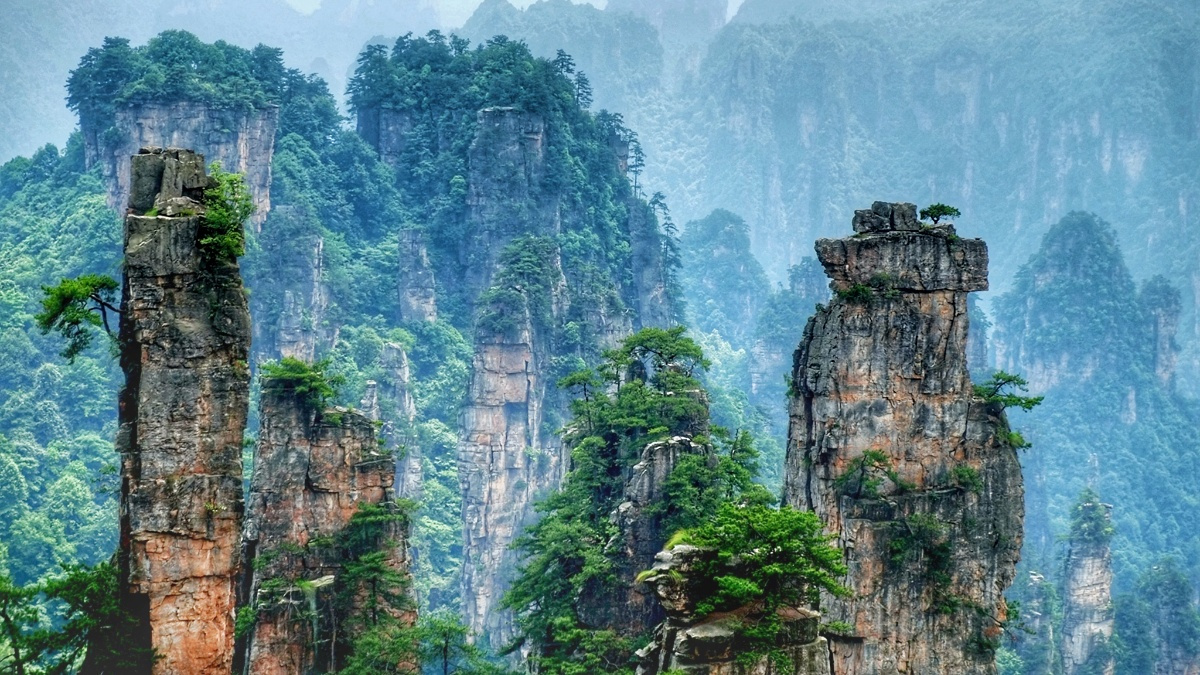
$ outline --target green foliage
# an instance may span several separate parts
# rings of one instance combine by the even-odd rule
[[[843,598],[851,593],[837,581],[846,571],[841,552],[830,545],[834,538],[824,533],[822,523],[815,514],[786,507],[777,510],[766,506],[741,506],[728,502],[721,505],[714,518],[687,533],[683,541],[701,548],[704,553],[695,563],[688,581],[698,616],[752,606],[761,617],[744,624],[740,630],[743,651],[738,660],[752,662],[764,654],[775,656],[778,635],[783,626],[776,612],[783,608],[804,606],[817,601],[821,590]]]
[[[1004,408],[1017,407],[1027,412],[1043,402],[1045,396],[1026,397],[1015,394],[1013,390],[1022,391],[1027,390],[1027,381],[1020,376],[1007,373],[1003,371],[996,371],[988,380],[975,386],[974,393],[989,403],[998,404]]]
[[[976,468],[966,465],[957,465],[951,469],[950,477],[952,484],[963,490],[977,494],[981,492],[984,486],[983,481]]]
[[[635,637],[581,623],[577,598],[598,597],[634,580],[617,578],[614,557],[620,553],[606,548],[616,529],[609,516],[623,498],[625,475],[638,460],[647,444],[680,435],[695,440],[668,477],[663,502],[649,506],[647,516],[655,518],[664,542],[669,532],[667,525],[688,527],[702,524],[729,500],[747,506],[771,501],[770,496],[751,482],[757,458],[750,435],[713,430],[714,446],[705,445],[709,422],[703,387],[695,376],[708,363],[700,347],[680,329],[645,329],[624,340],[597,368],[578,371],[560,379],[560,385],[578,392],[572,407],[573,419],[563,434],[573,462],[562,488],[537,506],[544,516],[516,543],[524,556],[520,575],[503,601],[505,606],[516,611],[521,640],[534,650],[533,663],[545,673],[632,672],[631,655],[641,645]]]
[[[73,364],[77,356],[88,348],[92,342],[94,329],[102,326],[109,337],[115,341],[116,333],[109,321],[109,314],[120,315],[120,310],[113,304],[120,285],[111,277],[106,275],[88,274],[72,279],[62,279],[57,286],[43,286],[42,311],[33,318],[44,335],[52,331],[59,333],[68,342],[61,355]]]
[[[850,303],[861,305],[870,305],[875,296],[875,291],[870,285],[859,283],[855,283],[847,288],[836,290],[837,297]]]
[[[22,587],[14,585],[9,577],[0,575],[0,634],[7,649],[0,652],[0,671],[7,673],[59,673],[74,672],[82,666],[92,672],[132,672],[147,665],[152,653],[135,645],[130,638],[136,628],[136,621],[119,606],[119,582],[117,568],[105,562],[93,568],[76,565],[64,566],[59,576],[41,583]]]
[[[1095,544],[1106,545],[1110,542],[1115,531],[1109,516],[1109,507],[1100,501],[1099,495],[1089,487],[1081,493],[1072,511],[1070,537],[1071,541],[1083,544]]]
[[[897,491],[902,492],[912,489],[912,485],[899,477],[886,453],[876,449],[865,451],[862,455],[848,463],[846,470],[834,480],[834,487],[840,494],[854,498],[878,499],[881,495],[879,489],[887,479]]]
[[[328,373],[330,362],[326,358],[310,364],[292,357],[285,357],[277,362],[269,362],[262,365],[263,388],[269,390],[273,389],[291,392],[302,398],[309,407],[319,412],[324,411],[337,394],[337,390],[345,381],[343,376]]]
[[[254,627],[258,619],[258,608],[252,605],[249,605],[238,608],[235,619],[235,638],[241,638],[247,636]],[[259,562],[259,558],[255,557],[255,563]]]
[[[936,203],[926,208],[921,210],[919,215],[922,220],[931,220],[936,226],[942,218],[952,218],[961,216],[961,212],[957,208],[940,203]]]
[[[950,573],[951,556],[953,551],[947,526],[934,515],[918,513],[896,523],[894,534],[888,545],[891,564],[900,566],[914,560],[922,564],[926,580],[935,586],[935,600],[940,607],[950,608],[956,603],[944,592],[950,581]]]
[[[469,153],[476,136],[480,109],[507,108],[538,115],[545,127],[545,169],[541,180],[530,186],[528,198],[501,204],[505,212],[497,216],[512,235],[546,232],[541,214],[557,203],[561,220],[557,238],[573,312],[582,319],[587,308],[612,305],[618,311],[635,303],[632,230],[637,229],[644,240],[658,241],[659,255],[670,253],[671,236],[657,221],[664,211],[639,199],[619,167],[613,141],[634,138],[618,114],[591,114],[579,103],[577,81],[566,62],[535,58],[525,44],[497,36],[474,49],[464,40],[434,31],[423,37],[403,36],[389,49],[375,44],[364,49],[348,88],[351,110],[370,116],[381,110],[404,116],[411,124],[395,164],[397,184],[403,186],[401,200],[409,218],[426,235],[433,265],[439,277],[439,312],[449,308],[459,329],[466,325],[465,309],[473,304],[475,289],[458,282],[479,261],[467,259],[476,234],[468,231],[466,178],[469,174]],[[662,272],[668,287],[673,287],[674,266],[668,263]]]
[[[80,114],[85,126],[101,131],[111,126],[117,106],[149,102],[196,101],[215,107],[237,109],[261,109],[279,102],[284,74],[281,51],[260,45],[251,51],[220,41],[208,45],[187,31],[169,30],[159,34],[142,47],[131,47],[128,39],[106,37],[102,47],[89,49],[67,81],[68,106]]]
[[[245,236],[243,228],[245,221],[255,210],[242,175],[222,171],[219,162],[214,162],[209,168],[209,177],[215,181],[215,185],[205,190],[203,201],[205,209],[198,234],[201,250],[213,261],[232,263],[245,252]]]
[[[28,585],[61,572],[60,564],[95,564],[109,558],[118,541],[114,475],[102,471],[118,462],[111,441],[116,426],[113,406],[122,377],[109,349],[93,347],[79,351],[73,361],[63,362],[63,341],[56,335],[43,335],[37,315],[48,309],[39,301],[47,296],[44,287],[59,287],[60,318],[79,318],[79,328],[94,331],[93,317],[74,314],[95,304],[79,300],[91,289],[107,302],[112,284],[102,281],[104,273],[119,275],[121,223],[108,207],[98,172],[84,172],[82,138],[76,133],[63,151],[48,145],[27,158],[16,158],[0,166],[0,359],[11,366],[0,371],[0,549],[6,550],[0,571],[7,569],[15,584]],[[110,328],[117,329],[114,317],[109,313]]]

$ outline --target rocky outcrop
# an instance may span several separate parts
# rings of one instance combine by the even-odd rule
[[[217,108],[198,102],[132,104],[117,108],[113,127],[107,127],[86,118],[79,120],[84,139],[87,168],[99,165],[107,186],[109,206],[120,211],[129,197],[129,158],[142,147],[153,146],[187,147],[201,153],[210,161],[219,161],[225,171],[243,174],[256,208],[250,220],[260,228],[270,209],[271,166],[278,115],[278,107],[255,110]]]
[[[623,500],[611,514],[611,520],[617,528],[617,533],[607,546],[617,584],[615,593],[612,586],[598,583],[594,592],[584,592],[579,603],[579,614],[585,625],[614,630],[618,635],[639,636],[647,634],[664,619],[663,611],[650,586],[634,581],[639,573],[652,567],[663,544],[671,534],[664,530],[664,520],[660,510],[666,496],[665,489],[667,480],[683,456],[694,454],[711,454],[711,447],[695,443],[688,436],[676,436],[669,439],[650,443],[642,452],[639,462],[634,465],[626,482]]]
[[[254,619],[240,651],[242,672],[258,675],[335,672],[343,668],[354,636],[365,624],[361,615],[368,602],[363,590],[347,578],[346,565],[368,553],[383,552],[383,566],[404,578],[408,576],[407,515],[398,511],[393,498],[394,461],[377,445],[374,422],[365,415],[343,409],[318,410],[306,397],[269,381],[264,386],[260,416],[261,423],[250,490],[244,541],[248,567],[246,605]],[[415,613],[404,604],[383,602],[385,610],[407,625],[415,619]],[[376,507],[367,518],[361,517],[366,507]]]
[[[651,207],[637,199],[631,199],[629,203],[629,226],[633,258],[632,263],[634,296],[630,303],[636,310],[635,327],[639,329],[649,327],[666,327],[672,324],[672,307],[669,299],[668,270],[663,254],[663,243],[657,219]]]
[[[688,675],[830,675],[829,645],[826,639],[818,634],[820,614],[808,608],[790,607],[777,612],[783,624],[777,646],[791,663],[782,666],[767,655],[748,665],[738,661],[744,647],[739,636],[739,628],[755,616],[752,608],[698,617],[688,579],[688,574],[695,558],[701,551],[691,546],[681,545],[658,553],[650,576],[646,579],[665,611],[667,618],[655,631],[653,642],[638,653],[638,675],[663,675],[667,673],[682,673]]]
[[[424,231],[414,228],[407,228],[400,231],[400,268],[398,278],[399,301],[398,308],[400,321],[437,321],[436,284],[424,237]]]
[[[557,194],[542,194],[546,165],[545,124],[539,115],[506,107],[485,108],[478,112],[476,133],[470,148],[467,204],[470,235],[464,246],[463,255],[466,266],[466,283],[472,299],[490,286],[500,253],[516,237],[522,235],[557,235],[561,224]]]
[[[459,479],[462,490],[464,527],[462,596],[464,615],[472,632],[490,637],[492,644],[505,644],[515,636],[511,613],[499,609],[499,601],[515,577],[515,557],[510,545],[535,516],[532,506],[538,496],[560,484],[563,472],[562,443],[546,423],[546,389],[555,385],[542,375],[546,372],[545,339],[541,338],[527,309],[515,319],[515,329],[493,331],[479,326],[468,402],[462,414],[462,440],[459,447]]]
[[[184,149],[145,149],[133,157],[127,191],[131,196],[124,234],[125,270],[120,334],[122,367],[127,381],[120,395],[117,449],[121,457],[120,547],[118,556],[123,587],[122,602],[140,624],[133,646],[155,649],[158,659],[138,672],[229,674],[233,655],[235,588],[240,566],[240,535],[243,511],[241,447],[246,423],[249,389],[250,316],[237,263],[212,257],[199,243],[202,192],[208,184],[203,156]],[[140,215],[157,207],[160,213],[191,213],[197,215]]]
[[[1182,304],[1179,291],[1164,277],[1157,276],[1144,283],[1139,294],[1139,303],[1150,316],[1150,336],[1154,349],[1154,371],[1160,386],[1169,392],[1175,389],[1175,374],[1179,348],[1175,339],[1177,334]]]
[[[1063,615],[1061,651],[1064,675],[1075,675],[1079,673],[1100,673],[1112,675],[1114,668],[1113,656],[1107,645],[1113,634],[1114,617],[1111,592],[1113,579],[1109,539],[1111,535],[1110,506],[1102,503],[1093,492],[1088,491],[1075,508],[1076,516],[1070,539],[1063,585]]]
[[[290,357],[309,362],[315,360],[318,350],[333,345],[337,331],[329,325],[330,293],[325,278],[325,250],[323,237],[317,233],[286,237],[284,241],[276,237],[263,237],[260,241],[263,259],[270,261],[267,272],[252,280],[254,292],[251,297],[251,304],[255,317],[255,359],[275,359]],[[286,231],[292,229],[294,222],[308,218],[303,208],[290,205],[277,206],[267,227],[278,226]]]
[[[394,343],[385,343],[380,353],[380,366],[384,374],[382,381],[367,381],[367,386],[360,407],[369,418],[380,423],[380,436],[387,448],[398,457],[396,471],[396,493],[399,498],[420,499],[422,483],[422,454],[413,427],[416,417],[416,406],[410,390],[411,371],[407,354],[401,345]]]
[[[405,112],[379,107],[365,107],[357,111],[356,126],[358,134],[378,152],[380,159],[394,167],[403,162],[403,153],[407,144],[406,137],[413,127],[410,116]]]
[[[920,673],[992,673],[1006,608],[1003,592],[1013,580],[1022,538],[1023,492],[1021,473],[1015,450],[1010,446],[1003,410],[975,396],[966,366],[967,292],[987,289],[987,247],[982,241],[957,238],[952,225],[926,227],[917,222],[913,205],[877,203],[869,210],[855,212],[856,237],[817,241],[817,253],[837,296],[810,320],[795,358],[784,497],[787,504],[817,512],[845,552],[851,598],[823,601],[829,620],[849,623],[849,634],[831,637],[832,675]]]

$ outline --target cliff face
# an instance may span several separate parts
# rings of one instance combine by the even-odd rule
[[[253,291],[251,303],[255,318],[255,358],[275,359],[291,357],[307,362],[315,360],[318,348],[333,345],[337,330],[327,325],[330,306],[329,288],[325,280],[325,250],[323,236],[314,233],[290,237],[285,243],[264,237],[260,242],[263,258],[270,261],[268,274],[252,279]],[[276,208],[267,227],[290,229],[292,221],[307,217],[301,208],[282,204]]]
[[[690,675],[830,675],[829,645],[826,639],[818,635],[821,614],[806,608],[788,608],[778,614],[784,625],[779,647],[792,662],[784,667],[767,656],[748,666],[737,662],[740,651],[738,629],[753,610],[710,615],[702,619],[696,617],[693,596],[686,579],[697,551],[694,547],[681,545],[657,554],[652,575],[648,581],[668,617],[655,631],[653,642],[639,653],[638,675],[661,675],[669,672]]]
[[[523,234],[555,235],[561,226],[557,195],[544,196],[541,190],[546,168],[545,125],[540,116],[510,108],[488,108],[478,112],[476,135],[470,148],[467,205],[470,234],[461,253],[466,269],[466,282],[472,299],[489,287],[501,251],[514,238]]]
[[[479,332],[467,407],[462,414],[463,437],[459,450],[459,479],[462,490],[464,527],[462,599],[468,625],[476,634],[489,635],[493,644],[502,644],[515,637],[511,614],[499,609],[499,601],[515,576],[515,559],[510,545],[534,517],[532,506],[537,496],[561,483],[563,464],[561,441],[552,433],[547,433],[545,399],[547,386],[554,386],[541,375],[546,369],[544,343],[539,341],[528,311],[518,321],[515,331]]]
[[[332,672],[344,667],[351,640],[364,625],[361,615],[367,599],[346,573],[346,564],[367,552],[383,552],[383,566],[406,578],[408,573],[406,516],[397,512],[393,497],[395,470],[392,458],[378,449],[373,421],[362,414],[340,409],[319,411],[294,391],[265,385],[262,399],[260,431],[250,492],[244,541],[247,563],[251,567],[246,602],[257,617],[240,650],[243,672],[261,675]],[[378,506],[393,516],[369,532],[358,532],[364,526],[354,519],[364,505]],[[384,605],[390,613],[409,625],[416,616],[408,607]]]
[[[1065,567],[1063,590],[1063,620],[1061,650],[1064,675],[1075,675],[1082,672],[1112,674],[1115,666],[1111,652],[1105,648],[1113,633],[1114,618],[1111,592],[1113,579],[1110,544],[1107,537],[1081,531],[1074,527]],[[1102,528],[1109,527],[1109,506],[1094,499],[1078,504],[1076,510],[1085,510],[1091,514],[1094,522]]]
[[[816,250],[838,295],[811,319],[795,357],[784,499],[787,504],[819,513],[845,552],[852,598],[824,601],[829,620],[850,623],[850,634],[831,638],[833,675],[868,673],[991,673],[1006,608],[1002,594],[1013,578],[1022,540],[1023,492],[1019,462],[1008,442],[1003,411],[974,396],[966,365],[967,292],[987,289],[987,250],[983,241],[958,239],[952,226],[921,227],[912,205],[877,203],[869,210],[855,212],[853,238],[817,241]]]
[[[121,456],[120,564],[126,604],[145,630],[138,643],[158,651],[153,673],[230,673],[233,650],[235,585],[240,565],[240,533],[243,510],[241,445],[246,422],[249,388],[250,319],[238,266],[206,257],[197,239],[201,216],[151,217],[136,214],[172,204],[202,213],[199,202],[207,182],[203,157],[188,150],[151,149],[133,157],[129,187],[131,213],[125,219],[125,277],[122,298],[121,365],[127,380],[120,397],[117,449]]]
[[[436,285],[434,274],[429,260],[427,248],[422,230],[410,228],[400,231],[400,268],[398,279],[399,305],[399,320],[404,321],[433,321],[437,320]]]
[[[109,205],[120,212],[129,197],[129,157],[137,154],[140,148],[150,146],[191,147],[211,161],[220,161],[224,171],[243,173],[256,208],[251,222],[260,227],[270,209],[271,166],[278,115],[278,108],[253,111],[213,108],[202,103],[177,102],[136,104],[117,109],[114,127],[106,129],[88,119],[79,120],[85,146],[86,163],[89,168],[99,165],[107,183]]]

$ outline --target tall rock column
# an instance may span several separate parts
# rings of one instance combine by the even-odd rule
[[[132,160],[130,213],[125,220],[125,275],[122,299],[121,365],[127,379],[120,396],[117,449],[121,456],[122,479],[119,562],[124,586],[123,602],[141,626],[137,646],[155,649],[159,659],[144,672],[228,675],[233,655],[235,587],[239,568],[243,506],[241,446],[246,423],[249,388],[250,319],[238,265],[209,255],[200,243],[203,191],[208,184],[202,155],[179,149],[145,149]],[[143,216],[153,208],[161,214],[200,214]]]
[[[817,254],[832,282],[835,297],[810,320],[795,356],[784,501],[819,513],[845,553],[852,598],[823,600],[827,620],[849,623],[847,635],[830,637],[832,675],[995,673],[994,654],[1007,613],[1003,593],[1013,579],[1022,539],[1023,483],[1016,452],[1009,444],[1003,409],[974,395],[966,364],[968,292],[987,289],[987,249],[983,241],[960,239],[951,226],[927,227],[917,222],[914,205],[878,203],[854,215],[855,237],[817,241]]]
[[[392,457],[378,449],[374,422],[363,414],[342,409],[321,410],[290,388],[269,382],[264,385],[260,415],[261,425],[249,500],[245,536],[246,558],[252,569],[246,603],[255,619],[239,658],[246,674],[263,675],[334,672],[344,667],[355,632],[356,613],[366,601],[359,589],[347,585],[346,564],[367,553],[383,553],[382,564],[402,578],[408,577],[407,516],[397,510],[393,497],[395,467]],[[383,606],[403,624],[411,624],[415,616],[404,603]],[[362,519],[364,505],[382,509]]]
[[[1114,621],[1111,591],[1113,579],[1110,544],[1112,530],[1109,505],[1102,503],[1096,493],[1089,489],[1084,491],[1074,510],[1063,588],[1063,620],[1061,650],[1064,675],[1076,675],[1080,673],[1101,673],[1111,675],[1115,666],[1107,644],[1112,637]]]
[[[532,319],[526,310],[512,329],[491,330],[479,327],[468,403],[462,414],[463,437],[459,449],[459,478],[462,491],[464,528],[462,600],[467,624],[476,634],[488,636],[493,645],[504,644],[515,636],[511,612],[500,609],[499,602],[516,576],[516,556],[510,546],[535,516],[532,507],[538,492],[560,485],[562,474],[561,445],[555,435],[544,433],[546,388],[544,347],[539,347]]]

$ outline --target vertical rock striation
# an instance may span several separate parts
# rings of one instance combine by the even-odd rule
[[[249,567],[247,603],[257,617],[241,648],[243,673],[258,675],[281,675],[334,672],[343,667],[355,634],[353,621],[365,602],[361,591],[346,580],[346,565],[367,552],[383,552],[383,565],[403,577],[408,577],[406,514],[399,513],[393,499],[394,461],[377,446],[374,421],[362,414],[342,409],[319,411],[302,394],[267,383],[264,388],[260,414],[261,424],[249,499],[244,544]],[[378,506],[393,517],[372,518],[382,525],[368,532],[358,532],[362,526],[356,517],[364,505]],[[387,610],[407,624],[415,618],[409,609],[392,605]]]
[[[243,510],[241,445],[246,423],[249,389],[250,318],[238,266],[205,253],[198,236],[202,215],[139,215],[156,208],[163,214],[204,212],[200,203],[207,184],[203,157],[186,149],[144,149],[132,158],[129,213],[125,220],[125,277],[122,297],[121,364],[127,381],[120,395],[118,446],[122,475],[119,560],[124,590],[123,602],[143,629],[136,646],[157,650],[153,673],[229,674],[233,652],[235,590],[240,561],[240,534]]]
[[[1100,673],[1112,675],[1115,665],[1107,644],[1112,637],[1114,621],[1111,590],[1113,579],[1110,544],[1111,533],[1110,506],[1102,503],[1094,492],[1087,490],[1075,509],[1075,517],[1070,538],[1063,585],[1063,615],[1061,651],[1064,675],[1076,675],[1082,673]]]
[[[400,269],[398,278],[399,303],[398,308],[399,320],[403,322],[416,321],[437,321],[436,284],[434,274],[429,259],[423,230],[415,228],[405,228],[399,234],[400,258]]]
[[[501,252],[515,237],[525,234],[556,235],[561,225],[557,195],[543,195],[542,185],[546,169],[545,123],[539,115],[503,106],[479,110],[476,133],[469,151],[468,206],[469,239],[464,243],[463,254],[469,298],[476,298],[489,287]]]
[[[117,109],[113,127],[107,129],[97,122],[84,118],[79,121],[85,144],[85,157],[88,168],[99,165],[107,183],[109,205],[118,210],[129,198],[129,158],[145,146],[166,146],[194,148],[210,160],[220,161],[224,170],[243,174],[256,208],[252,220],[256,227],[261,226],[270,210],[271,166],[279,108],[273,107],[260,110],[224,109],[197,102],[151,103],[125,105]]]
[[[463,439],[459,449],[459,479],[462,490],[464,527],[462,601],[469,627],[479,635],[488,635],[494,644],[503,644],[515,636],[511,613],[500,610],[499,601],[515,577],[515,559],[510,545],[534,517],[532,506],[538,494],[561,483],[563,466],[561,442],[545,422],[546,387],[554,385],[540,374],[546,371],[544,343],[539,341],[527,310],[514,330],[478,331],[475,358],[467,405],[462,414]]]
[[[849,623],[849,634],[831,638],[832,675],[919,673],[992,673],[1006,608],[1002,593],[1013,580],[1022,538],[1023,486],[1016,451],[1010,446],[1003,409],[974,396],[967,369],[967,292],[987,289],[987,250],[983,241],[959,239],[951,226],[923,227],[916,219],[914,205],[878,203],[854,215],[855,237],[817,242],[816,249],[837,296],[811,319],[795,357],[784,499],[787,504],[819,513],[845,552],[852,598],[823,601],[829,620]]]

